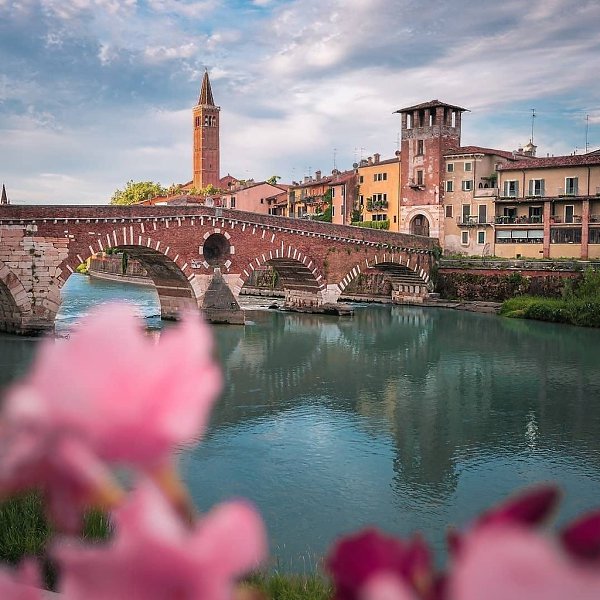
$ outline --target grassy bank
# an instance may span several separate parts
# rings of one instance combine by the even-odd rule
[[[12,564],[17,564],[24,556],[35,556],[42,562],[44,573],[45,585],[52,590],[56,580],[56,573],[52,563],[47,560],[46,555],[47,544],[53,533],[44,515],[42,502],[37,494],[32,493],[8,500],[0,504],[0,562]],[[250,576],[245,580],[249,586],[262,592],[266,598],[277,600],[328,600],[331,596],[331,587],[325,578],[317,574],[300,575],[260,572]],[[83,534],[84,538],[98,540],[107,538],[110,534],[110,524],[107,518],[99,513],[91,513],[87,516]]]
[[[564,291],[563,298],[557,299],[532,296],[521,296],[510,299],[504,302],[501,307],[500,314],[507,317],[532,319],[557,323],[562,323],[588,327],[600,327],[600,272],[590,270],[585,273],[583,278],[577,287],[567,286]]]

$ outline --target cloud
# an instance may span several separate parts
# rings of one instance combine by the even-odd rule
[[[507,0],[490,8],[477,0],[438,2],[431,0],[330,0],[179,1],[175,0],[0,0],[0,162],[2,179],[14,181],[13,202],[37,199],[36,182],[42,172],[64,176],[53,197],[49,186],[47,200],[80,202],[82,188],[105,200],[128,179],[152,179],[166,182],[190,180],[191,172],[191,108],[197,99],[204,67],[209,67],[216,102],[221,106],[222,168],[238,176],[300,178],[308,169],[330,171],[335,147],[338,167],[347,169],[358,157],[378,151],[386,158],[395,152],[400,119],[391,113],[403,106],[435,98],[471,108],[463,121],[464,142],[511,149],[528,141],[531,107],[537,107],[536,136],[541,153],[570,152],[584,140],[585,114],[589,114],[589,140],[599,142],[600,42],[595,30],[600,18],[600,4],[595,0],[529,0]],[[69,176],[78,182],[77,189],[68,190]],[[21,166],[14,156],[28,156],[28,162]]]

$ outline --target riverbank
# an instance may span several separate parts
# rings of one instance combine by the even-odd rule
[[[154,287],[154,282],[148,277],[143,276],[123,275],[97,271],[89,269],[87,275],[92,278],[107,281],[112,281],[112,282],[129,284],[148,287]]]

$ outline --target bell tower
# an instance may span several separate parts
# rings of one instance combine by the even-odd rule
[[[205,71],[198,103],[193,109],[193,138],[194,142],[193,153],[193,186],[198,189],[203,188],[210,184],[218,188],[220,181],[219,117],[220,107],[216,106],[214,102],[208,71]]]

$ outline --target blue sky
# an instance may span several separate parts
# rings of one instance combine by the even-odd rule
[[[191,107],[196,103],[204,68],[209,68],[215,100],[221,107],[221,173],[259,180],[277,174],[288,182],[320,169],[329,173],[335,156],[338,169],[350,168],[355,159],[378,152],[385,158],[394,155],[399,128],[398,108],[435,98],[471,109],[463,121],[463,143],[513,150],[530,139],[531,108],[536,108],[535,135],[539,155],[584,152],[586,118],[589,114],[589,149],[600,148],[600,2],[596,0],[435,0],[0,0],[0,177],[13,203],[104,203],[130,179],[159,181],[164,185],[191,180]]]

